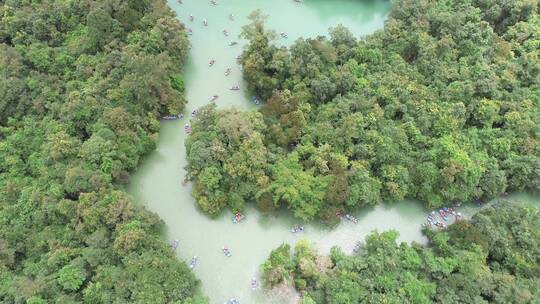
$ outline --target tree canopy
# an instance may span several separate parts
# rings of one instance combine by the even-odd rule
[[[275,33],[264,27],[265,16],[259,11],[253,13],[242,34],[249,42],[240,59],[249,89],[265,101],[259,111],[237,114],[244,117],[258,116],[256,135],[249,139],[262,143],[245,148],[242,153],[248,155],[264,155],[264,161],[255,162],[264,182],[255,179],[235,180],[233,189],[250,189],[236,192],[238,201],[253,201],[266,210],[286,205],[300,219],[333,218],[337,213],[374,205],[382,201],[397,201],[407,198],[418,199],[430,208],[473,200],[490,200],[507,191],[536,190],[540,189],[540,65],[538,1],[412,1],[396,0],[384,29],[362,39],[355,38],[348,29],[340,25],[330,29],[329,37],[300,38],[288,48],[278,45]],[[232,189],[228,182],[221,182],[200,203],[213,200],[212,210],[214,214],[229,205],[224,195]],[[206,130],[195,128],[189,147],[209,147]],[[216,134],[211,140],[213,147],[228,147],[236,154],[239,148],[231,145],[228,137]],[[213,168],[226,181],[225,164],[217,156],[206,153]],[[223,127],[230,109],[212,114],[221,119],[209,121],[205,128]],[[190,156],[190,178],[201,185],[201,171],[193,167],[195,156]],[[237,167],[245,166],[240,158]]]
[[[160,237],[163,224],[157,216],[134,204],[122,187],[142,157],[155,148],[160,115],[177,114],[184,108],[183,89],[180,71],[189,46],[185,31],[163,0],[130,1],[45,0],[41,1],[0,1],[0,303],[201,303],[194,296],[198,282],[184,262],[177,261],[170,248]]]

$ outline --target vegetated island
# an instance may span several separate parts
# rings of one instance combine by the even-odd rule
[[[330,36],[297,40],[290,48],[279,47],[274,39],[277,34],[264,28],[264,17],[259,10],[251,15],[251,23],[244,27],[242,34],[249,42],[240,59],[245,79],[254,95],[266,102],[258,111],[243,112],[233,109],[218,110],[213,104],[202,108],[194,120],[192,133],[186,144],[188,156],[188,177],[194,182],[193,193],[202,210],[214,216],[227,208],[239,213],[252,201],[265,212],[285,206],[299,219],[309,221],[318,218],[331,221],[341,214],[377,204],[383,201],[398,201],[408,198],[418,199],[431,209],[475,200],[486,201],[511,191],[540,189],[540,102],[539,19],[537,2],[467,1],[396,1],[383,29],[359,41],[343,25],[330,29]]]

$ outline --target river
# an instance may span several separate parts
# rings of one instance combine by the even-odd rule
[[[280,43],[287,45],[300,37],[311,37],[327,34],[328,28],[341,23],[349,28],[358,38],[382,28],[391,4],[385,1],[337,0],[305,0],[302,4],[290,0],[220,0],[216,6],[205,0],[183,0],[183,5],[173,0],[168,3],[178,16],[194,33],[190,36],[192,49],[184,70],[186,93],[188,103],[183,120],[162,122],[157,149],[145,159],[139,169],[133,175],[128,190],[135,200],[160,216],[166,224],[168,241],[179,240],[178,252],[179,258],[189,261],[195,254],[199,260],[193,271],[202,282],[202,292],[210,298],[210,303],[222,303],[235,296],[242,303],[293,303],[292,297],[286,301],[259,289],[254,291],[250,289],[250,279],[258,276],[259,267],[273,249],[283,243],[293,244],[302,239],[308,239],[322,252],[327,253],[332,246],[339,246],[350,253],[355,243],[375,228],[380,231],[391,229],[399,231],[401,241],[426,243],[426,239],[420,232],[421,225],[425,220],[427,211],[418,202],[408,201],[383,205],[354,214],[359,220],[359,224],[343,223],[331,230],[319,225],[307,225],[303,233],[292,234],[290,230],[295,221],[288,213],[283,211],[271,216],[263,216],[253,208],[247,210],[247,219],[238,224],[231,223],[232,213],[226,212],[218,219],[211,219],[200,212],[191,194],[191,185],[182,186],[181,182],[185,176],[186,154],[184,143],[186,136],[182,126],[189,121],[190,112],[208,103],[211,96],[215,94],[220,96],[216,102],[221,107],[235,107],[246,110],[255,108],[245,91],[230,91],[230,87],[237,84],[243,89],[242,74],[234,58],[241,53],[243,42],[237,37],[250,12],[258,8],[269,15],[267,25],[278,32],[287,32],[288,39],[280,39]],[[516,194],[510,198],[530,201],[534,198],[526,194]],[[226,258],[220,250],[224,245],[231,249],[232,257]],[[229,66],[232,70],[231,75],[225,77],[224,72]],[[474,207],[467,207],[465,214],[472,214]],[[209,67],[208,63],[212,59],[216,60],[215,66]],[[238,41],[239,45],[229,46],[231,41]],[[189,21],[189,14],[194,15],[194,22]],[[203,19],[207,19],[208,27],[202,24]],[[229,32],[229,37],[223,34],[224,28]],[[235,15],[230,21],[229,14]]]

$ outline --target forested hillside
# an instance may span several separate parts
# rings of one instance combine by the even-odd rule
[[[264,211],[286,206],[301,220],[317,218],[335,219],[336,213],[375,205],[382,201],[398,201],[408,197],[421,200],[430,208],[472,200],[489,200],[509,191],[540,189],[540,25],[538,1],[467,0],[433,1],[416,1],[398,0],[394,4],[384,29],[364,39],[357,39],[343,26],[332,28],[329,36],[297,40],[290,48],[280,47],[274,32],[265,30],[262,12],[255,12],[242,34],[249,42],[240,59],[245,79],[253,93],[266,101],[259,112],[244,113],[227,110],[219,111],[209,106],[195,119],[192,136],[187,143],[190,177],[194,182],[194,194],[202,209],[215,215],[225,208],[241,211],[247,202],[255,201]]]
[[[160,239],[162,224],[159,218],[135,205],[121,187],[143,156],[155,147],[160,115],[176,114],[183,109],[183,82],[179,73],[189,46],[185,31],[163,0],[97,1],[81,0],[59,1],[52,0],[34,1],[6,0],[0,4],[0,303],[191,303],[198,282],[186,265],[176,259],[169,246]]]
[[[303,294],[302,304],[326,303],[337,304],[364,303],[475,303],[536,303],[540,297],[540,228],[537,224],[540,220],[539,208],[507,204],[491,206],[475,215],[471,221],[459,221],[444,232],[426,231],[430,241],[430,246],[402,243],[396,245],[397,231],[370,234],[358,255],[347,256],[337,248],[332,249],[330,257],[321,256],[306,242],[297,243],[293,251],[289,245],[283,245],[272,252],[269,258],[262,267],[264,280],[269,287],[290,282]]]

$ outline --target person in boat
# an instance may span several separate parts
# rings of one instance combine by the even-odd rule
[[[282,38],[287,38],[288,37],[286,33],[285,32],[281,32],[280,34]]]
[[[203,24],[204,26],[208,26],[208,23],[206,19],[203,19]]]
[[[217,100],[219,96],[218,95],[214,95],[211,97],[211,101],[213,101]]]
[[[216,0],[212,0],[210,1],[212,5],[217,5],[217,1]]]
[[[191,35],[193,34],[193,32],[191,28],[188,28],[188,34]]]
[[[194,20],[194,16],[190,14],[189,17],[189,19],[192,23]]]
[[[231,75],[230,74],[231,72],[231,68],[227,68],[225,72],[225,76]]]
[[[234,16],[231,12],[231,14],[229,14],[229,18],[231,21],[234,20]]]
[[[223,249],[222,249],[224,254],[226,254],[224,255],[228,257],[232,256],[231,252],[230,251],[227,247],[223,247]]]
[[[240,90],[239,86],[237,85],[233,86],[232,85],[231,90]]]
[[[225,36],[228,36],[228,32],[226,28],[225,30],[224,28],[223,33]]]
[[[213,66],[214,65],[216,61],[213,59],[209,61],[209,66]]]

